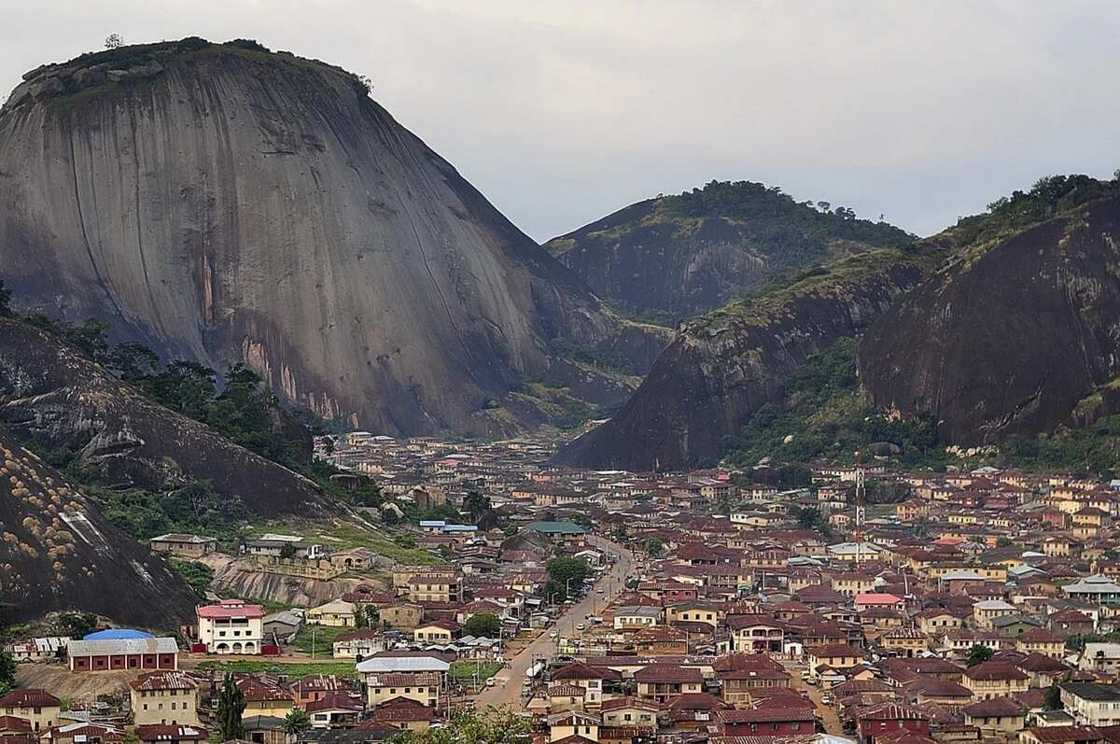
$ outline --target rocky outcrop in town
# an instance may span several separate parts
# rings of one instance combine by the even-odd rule
[[[51,611],[72,610],[95,612],[122,623],[162,627],[190,619],[198,596],[160,559],[106,521],[97,506],[59,474],[21,446],[2,427],[0,430],[0,595],[5,603],[5,618],[18,621],[32,619]]]
[[[338,68],[243,41],[220,45],[195,39],[113,49],[30,71],[0,110],[0,268],[18,308],[73,322],[94,318],[110,324],[114,340],[140,341],[165,357],[196,361],[219,371],[243,361],[260,373],[283,399],[340,425],[397,434],[506,432],[543,419],[540,407],[502,406],[510,392],[532,381],[568,379],[552,369],[562,347],[597,348],[631,336],[576,277],[507,220],[451,166],[371,99],[366,81]],[[654,353],[649,343],[637,343],[637,367]],[[630,391],[610,389],[596,398],[617,401]]]
[[[759,407],[781,395],[785,378],[811,355],[831,345],[838,338],[859,335],[902,292],[918,283],[929,260],[911,252],[884,250],[857,255],[783,289],[743,303],[737,303],[684,325],[631,399],[615,417],[561,449],[555,461],[584,467],[629,469],[634,471],[679,470],[719,460],[725,437],[736,432]]]

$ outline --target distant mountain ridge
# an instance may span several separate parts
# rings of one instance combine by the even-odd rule
[[[701,189],[644,200],[546,243],[546,248],[591,287],[602,298],[631,314],[662,319],[690,317],[713,309],[775,281],[836,258],[878,247],[901,247],[912,243],[915,237],[887,223],[858,219],[850,209],[796,201],[778,188],[748,181],[730,182],[712,181]]]

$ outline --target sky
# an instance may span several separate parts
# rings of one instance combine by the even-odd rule
[[[542,242],[646,197],[697,187],[712,179],[763,181],[796,197],[852,207],[860,216],[885,219],[920,235],[930,234],[1047,174],[1078,172],[1108,178],[1120,165],[1120,2],[1090,0],[875,0],[827,1],[619,0],[220,0],[0,0],[0,87],[10,91],[25,70],[100,48],[110,33],[136,44],[195,35],[215,41],[252,37],[269,47],[331,62],[373,79],[375,99],[450,162],[520,228]]]

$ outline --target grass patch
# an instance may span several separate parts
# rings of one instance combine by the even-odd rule
[[[499,672],[503,667],[502,663],[490,661],[480,662],[464,660],[452,662],[449,671],[449,678],[453,681],[464,683],[473,681],[477,671],[479,681],[485,681]]]
[[[253,537],[258,537],[266,533],[276,533],[298,535],[337,550],[361,547],[367,548],[396,562],[407,565],[436,564],[444,562],[441,558],[425,550],[409,546],[398,541],[406,542],[408,537],[402,531],[384,527],[375,532],[357,523],[340,520],[324,521],[299,520],[301,521],[272,520],[251,526],[248,533]]]
[[[312,653],[313,640],[315,655],[321,655],[325,652],[331,652],[333,642],[342,634],[355,631],[355,627],[340,627],[314,626],[304,625],[290,644],[294,648],[308,654]]]

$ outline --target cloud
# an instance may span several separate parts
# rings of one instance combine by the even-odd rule
[[[451,162],[517,224],[539,240],[564,232],[638,199],[699,185],[715,177],[776,183],[795,196],[851,206],[863,215],[886,218],[918,233],[930,233],[1049,172],[1109,174],[1120,165],[1120,99],[1115,68],[1115,40],[1120,37],[1120,6],[1107,2],[1025,3],[1015,1],[912,3],[877,0],[842,2],[726,2],[720,1],[562,2],[423,0],[275,2],[139,1],[4,3],[6,26],[0,32],[0,79],[12,86],[24,70],[96,48],[110,32],[135,42],[199,35],[219,41],[240,36],[340,65],[373,78],[377,100]]]

